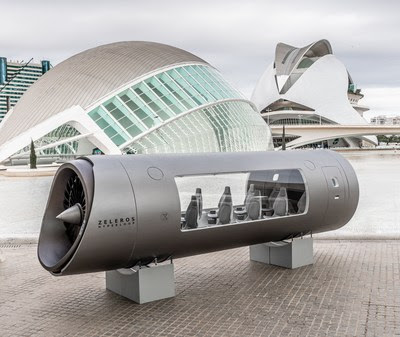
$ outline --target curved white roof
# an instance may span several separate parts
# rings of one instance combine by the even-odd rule
[[[78,105],[84,109],[111,92],[141,76],[161,68],[178,64],[195,62],[207,64],[205,61],[186,51],[167,45],[152,42],[130,41],[109,44],[90,49],[75,55],[59,64],[44,75],[24,94],[13,110],[0,125],[0,145],[51,117],[73,106]]]
[[[297,103],[310,108],[314,110],[316,114],[339,124],[367,124],[366,120],[357,113],[351,105],[347,96],[348,77],[346,67],[333,55],[327,55],[310,66],[307,70],[292,86],[285,94],[281,94],[276,86],[275,77],[275,70],[271,64],[263,74],[253,92],[252,100],[260,111],[271,104],[281,99]],[[288,111],[281,111],[283,113]]]
[[[312,109],[314,114],[322,117],[335,123],[347,125],[362,125],[368,123],[350,104],[347,94],[349,79],[349,75],[343,63],[334,56],[329,41],[321,40],[302,48],[297,48],[284,44],[277,44],[275,62],[270,64],[259,80],[253,92],[251,100],[255,103],[260,112],[275,102],[282,100],[293,102]],[[303,57],[316,59],[308,67],[303,69],[294,80],[290,81],[290,77],[297,69],[299,63]],[[299,111],[282,110],[273,114],[275,118],[280,112],[285,119],[289,113],[296,117],[299,115]],[[376,137],[368,137],[370,141],[376,142]],[[284,87],[288,90],[281,90],[286,82],[290,84]],[[282,83],[278,82],[282,76]]]
[[[332,54],[332,48],[328,40],[323,39],[310,44],[304,47],[300,48],[295,47],[284,43],[278,43],[275,52],[275,58],[276,74],[277,76],[286,75],[290,75],[290,74],[304,56],[311,57],[321,57],[325,55]]]

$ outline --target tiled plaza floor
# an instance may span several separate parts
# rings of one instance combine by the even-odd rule
[[[104,273],[62,277],[53,277],[40,266],[36,256],[36,246],[0,247],[6,260],[0,263],[0,336],[216,336],[400,336],[400,241],[320,241],[315,242],[315,265],[294,270],[290,270],[248,261],[248,247],[181,259],[175,261],[176,297],[148,304],[138,305],[110,292],[105,289]]]

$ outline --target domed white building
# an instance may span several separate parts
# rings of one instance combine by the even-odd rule
[[[254,90],[251,100],[256,104],[258,110],[269,125],[327,124],[363,125],[368,123],[362,116],[362,112],[368,110],[368,108],[358,105],[358,101],[362,96],[355,86],[345,66],[333,55],[330,43],[326,40],[320,40],[302,48],[298,48],[280,42],[276,48],[274,61],[268,67],[260,79]],[[377,143],[375,136],[348,137],[341,139],[335,139],[326,133],[326,140],[329,146],[358,146],[362,139],[373,144]],[[294,139],[299,136],[294,134],[288,138]]]
[[[100,152],[107,154],[118,154],[176,152],[258,151],[272,149],[272,138],[269,128],[259,114],[255,105],[224,80],[219,71],[203,60],[188,52],[171,46],[149,42],[118,42],[86,50],[64,61],[46,73],[26,92],[0,125],[0,162],[13,158],[28,157],[31,138],[34,142],[38,156],[52,156],[82,155]]]

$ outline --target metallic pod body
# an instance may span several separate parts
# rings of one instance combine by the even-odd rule
[[[265,242],[277,241],[309,233],[325,232],[342,227],[351,219],[358,205],[359,193],[357,177],[349,162],[337,153],[323,150],[301,151],[184,154],[131,155],[127,156],[90,156],[77,159],[61,166],[55,175],[44,216],[38,246],[38,256],[43,267],[55,275],[62,275],[120,269],[170,258],[176,258]],[[292,210],[278,217],[278,202],[273,201],[273,215],[263,211],[268,207],[260,203],[259,215],[251,218],[248,192],[243,206],[232,205],[231,215],[247,207],[247,218],[229,218],[229,223],[220,222],[214,225],[197,225],[209,221],[213,209],[204,207],[194,228],[184,228],[190,212],[190,192],[186,203],[184,187],[190,181],[212,188],[214,179],[223,176],[226,182],[229,177],[246,177],[244,191],[257,190],[261,200],[267,200],[273,185],[286,190]],[[82,220],[79,226],[63,222],[57,216],[78,202],[82,210]],[[301,193],[305,195],[302,207],[298,206]],[[285,179],[285,173],[289,182],[285,186],[278,176]],[[209,198],[204,193],[203,198],[204,205]],[[218,205],[222,220],[222,206]],[[238,196],[233,191],[233,200]]]

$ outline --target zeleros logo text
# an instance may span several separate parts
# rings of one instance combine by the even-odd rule
[[[115,227],[126,226],[130,226],[135,224],[135,217],[119,217],[121,218],[110,219],[98,220],[98,228]]]

